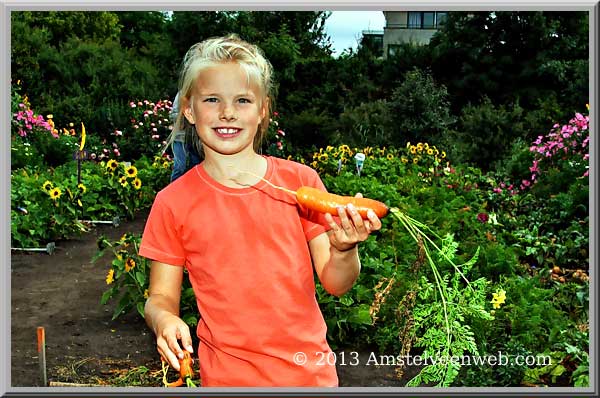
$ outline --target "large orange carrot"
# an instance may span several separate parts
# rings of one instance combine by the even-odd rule
[[[328,213],[334,215],[338,215],[337,206],[345,206],[351,203],[356,209],[363,219],[367,219],[367,214],[368,210],[372,210],[379,218],[385,217],[388,213],[388,207],[383,203],[379,201],[367,198],[359,198],[347,196],[342,196],[326,192],[312,187],[302,186],[295,192],[298,203],[305,206],[310,209],[323,213]]]
[[[238,172],[247,173],[260,179],[274,188],[284,191],[296,196],[297,202],[309,209],[324,213],[328,213],[334,215],[338,215],[337,206],[345,206],[351,202],[363,219],[368,219],[367,214],[368,210],[373,210],[376,215],[380,218],[385,217],[388,213],[389,209],[385,204],[379,201],[367,198],[359,198],[347,196],[342,196],[334,194],[308,186],[302,186],[295,191],[276,185],[264,178],[251,172],[240,170],[236,168]]]

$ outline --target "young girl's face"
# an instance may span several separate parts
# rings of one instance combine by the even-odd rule
[[[193,89],[190,100],[184,107],[184,115],[190,123],[194,124],[203,145],[204,152],[208,157],[212,153],[230,155],[253,150],[253,142],[259,124],[266,114],[265,102],[257,85],[249,81],[246,73],[239,64],[233,62],[220,64],[204,69],[200,74]]]

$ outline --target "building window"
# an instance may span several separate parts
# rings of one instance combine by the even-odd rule
[[[436,27],[440,27],[444,25],[447,19],[448,13],[446,12],[436,12]]]
[[[447,12],[408,12],[408,19],[407,28],[412,29],[434,29],[438,28],[444,24],[447,18]]]
[[[435,27],[435,12],[424,12],[423,15],[423,24],[422,28],[425,29],[434,29]]]
[[[422,12],[409,12],[408,15],[408,28],[419,29],[421,28],[422,24]]]

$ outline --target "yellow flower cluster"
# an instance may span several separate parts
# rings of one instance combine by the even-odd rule
[[[433,165],[437,165],[441,163],[441,160],[446,158],[446,154],[445,151],[441,151],[435,146],[431,146],[427,143],[422,143],[420,142],[413,146],[409,141],[406,146],[406,156],[402,156],[401,160],[403,163],[407,163],[411,162],[414,164],[418,164],[422,162],[427,162],[427,164],[433,163]]]
[[[359,153],[363,153],[367,159],[373,160],[379,158],[383,158],[389,160],[393,160],[395,157],[395,153],[385,148],[387,147],[374,147],[368,146],[363,148],[353,147],[344,144],[336,147],[332,146],[328,146],[324,148],[319,148],[319,152],[313,153],[311,166],[319,171],[323,171],[326,165],[328,165],[336,168],[340,161],[342,165],[345,165],[354,158],[355,154]]]
[[[160,156],[155,156],[154,159],[154,161],[152,165],[153,168],[162,168],[166,169],[171,167],[171,162],[165,158]]]
[[[495,293],[493,293],[493,297],[491,301],[492,304],[494,309],[496,309],[500,308],[500,305],[505,303],[506,296],[506,292],[504,290],[500,289]]]
[[[142,184],[141,180],[137,177],[138,171],[136,167],[132,165],[123,164],[124,170],[124,174],[119,178],[119,182],[121,186],[126,187],[129,185],[128,178],[133,178],[131,185],[137,190],[141,189]],[[112,174],[116,171],[119,166],[119,162],[111,158],[106,164],[106,170]]]

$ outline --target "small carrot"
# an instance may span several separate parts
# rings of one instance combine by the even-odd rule
[[[295,191],[282,187],[278,186],[263,178],[253,173],[237,169],[238,171],[252,175],[262,180],[274,188],[285,191],[296,196],[298,204],[305,206],[309,209],[324,213],[328,213],[334,215],[338,214],[337,208],[340,206],[344,207],[351,203],[357,210],[363,219],[367,219],[367,213],[370,209],[380,218],[384,217],[388,214],[389,208],[383,203],[373,199],[337,195],[308,186],[302,186]]]
[[[193,365],[193,360],[189,352],[183,351],[184,356],[183,359],[179,359],[180,370],[179,372],[180,376],[178,380],[170,383],[166,381],[166,370],[169,366],[165,367],[165,362],[163,358],[160,359],[163,365],[163,382],[166,387],[177,387],[182,386],[185,382],[188,387],[196,387],[192,381],[194,376]]]

